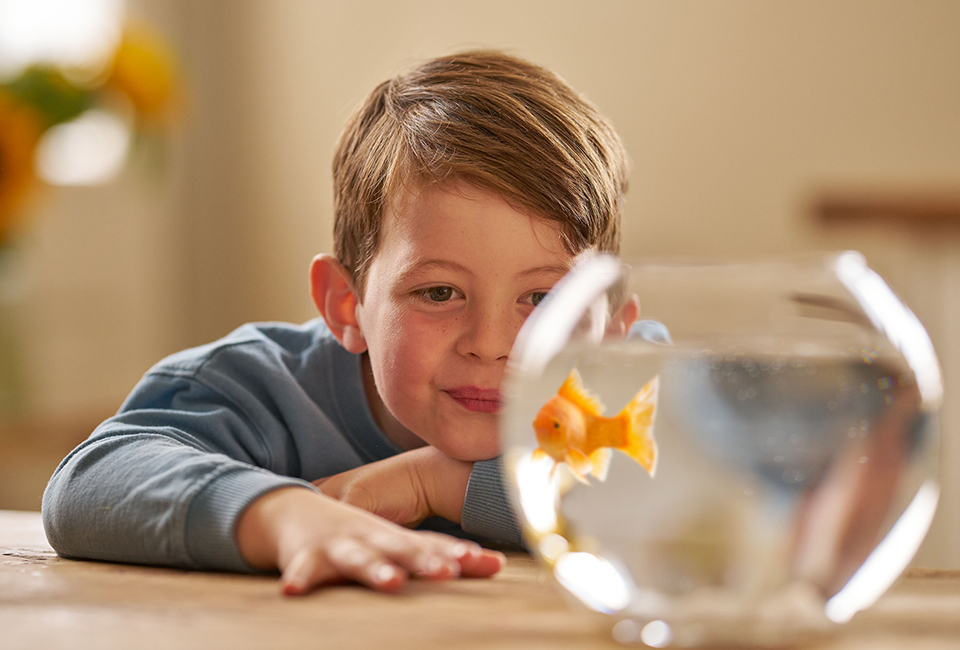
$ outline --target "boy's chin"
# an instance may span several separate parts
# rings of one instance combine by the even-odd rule
[[[461,441],[457,441],[452,444],[448,444],[438,441],[434,446],[447,455],[455,459],[467,462],[474,462],[493,459],[501,454],[499,439],[496,438],[491,441],[475,441],[475,444],[465,444]]]

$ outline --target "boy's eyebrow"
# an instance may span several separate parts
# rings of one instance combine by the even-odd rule
[[[433,259],[417,260],[401,270],[398,275],[399,281],[404,281],[409,277],[419,272],[436,269],[462,273],[466,273],[467,269],[461,265],[451,260]]]
[[[519,276],[522,277],[532,276],[544,274],[551,274],[564,275],[572,268],[572,264],[559,264],[555,265],[547,265],[528,269],[520,273]]]
[[[399,281],[405,281],[408,277],[425,270],[443,270],[460,273],[471,273],[468,269],[455,261],[440,259],[427,259],[414,262],[399,272]],[[572,264],[557,264],[555,265],[546,265],[527,269],[519,273],[518,277],[525,278],[525,277],[549,274],[564,275],[570,270]]]

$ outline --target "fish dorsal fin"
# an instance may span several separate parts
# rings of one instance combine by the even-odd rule
[[[599,399],[587,390],[583,385],[582,380],[576,368],[573,368],[561,387],[557,394],[573,403],[579,408],[592,415],[601,415],[604,410],[604,406]]]

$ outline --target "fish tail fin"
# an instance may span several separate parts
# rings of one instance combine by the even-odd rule
[[[626,443],[620,449],[647,470],[651,477],[655,475],[657,460],[657,446],[653,434],[655,417],[657,406],[659,387],[659,377],[655,376],[645,385],[623,410],[620,417],[625,420],[626,432]]]

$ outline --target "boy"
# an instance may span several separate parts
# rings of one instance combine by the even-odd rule
[[[311,294],[322,318],[300,325],[248,324],[221,341],[171,356],[149,371],[118,412],[61,463],[44,493],[43,520],[50,543],[63,556],[237,571],[279,569],[284,592],[295,595],[341,577],[384,590],[398,589],[408,577],[492,576],[504,558],[473,543],[433,532],[407,530],[435,515],[460,524],[465,533],[516,544],[520,539],[499,478],[497,416],[507,356],[525,317],[585,250],[617,251],[621,200],[626,187],[627,159],[619,137],[594,108],[551,72],[498,52],[475,51],[434,60],[380,85],[348,121],[334,157],[335,256],[319,255],[310,267]]]

